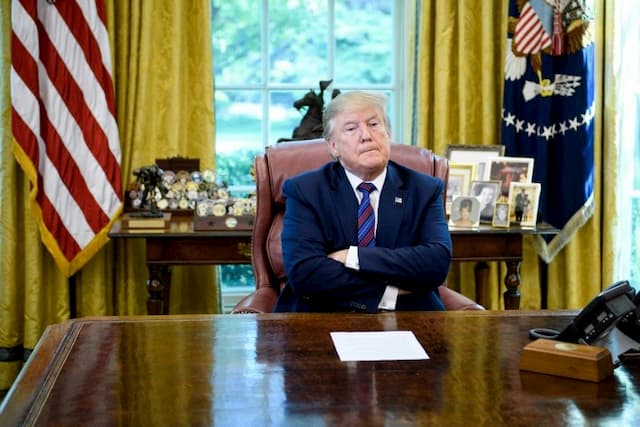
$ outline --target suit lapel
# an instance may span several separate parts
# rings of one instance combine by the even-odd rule
[[[398,232],[404,213],[405,207],[408,202],[406,198],[406,190],[403,182],[392,163],[390,163],[388,169],[387,175],[380,198],[378,209],[378,223],[376,231],[376,244],[382,246],[391,248],[395,247],[398,236]]]
[[[339,162],[335,162],[332,168],[330,168],[330,178],[329,180],[332,200],[334,204],[333,211],[337,214],[342,228],[343,234],[346,238],[349,245],[357,245],[357,209],[358,207],[357,200],[349,183],[344,170]]]

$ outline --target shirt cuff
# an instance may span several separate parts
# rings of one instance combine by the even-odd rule
[[[358,247],[356,246],[349,246],[347,254],[345,264],[346,267],[349,268],[356,270],[359,270],[359,266]]]
[[[390,310],[396,310],[396,305],[399,289],[393,286],[387,286],[384,293],[378,306],[379,309]]]

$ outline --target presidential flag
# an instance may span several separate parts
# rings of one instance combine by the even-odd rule
[[[115,117],[114,91],[111,70],[110,48],[103,0],[12,0],[11,70],[12,128],[14,139],[13,152],[31,184],[31,198],[42,241],[63,273],[69,277],[83,266],[107,241],[109,228],[122,209],[121,161],[119,137]]]
[[[556,227],[561,231],[549,240],[538,238],[537,245],[541,257],[548,263],[566,245],[575,233],[592,215],[594,203],[594,54],[593,13],[588,0],[509,0],[509,29],[506,53],[502,118],[502,142],[507,156],[534,158],[533,182],[541,183],[539,206],[539,219]]]

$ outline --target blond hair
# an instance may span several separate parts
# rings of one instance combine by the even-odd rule
[[[329,103],[324,112],[323,117],[323,137],[328,140],[333,130],[334,118],[341,112],[357,110],[370,107],[374,107],[380,111],[387,132],[390,132],[390,122],[387,111],[387,98],[384,94],[362,91],[353,91],[339,94]]]

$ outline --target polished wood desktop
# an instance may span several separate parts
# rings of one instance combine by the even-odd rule
[[[519,371],[521,349],[529,342],[528,329],[536,327],[562,328],[570,322],[576,312],[550,312],[491,311],[485,312],[393,312],[377,314],[284,314],[161,316],[81,318],[48,328],[0,408],[0,426],[67,426],[88,425],[155,426],[266,425],[289,426],[341,425],[356,426],[411,425],[459,426],[474,425],[508,426],[633,425],[640,421],[640,364],[629,364],[615,369],[613,375],[598,383]],[[331,331],[388,331],[411,330],[429,355],[429,360],[340,362],[330,336]]]
[[[144,238],[146,243],[146,262],[149,270],[147,310],[149,314],[168,314],[168,299],[170,284],[169,266],[174,265],[223,264],[251,264],[251,230],[194,231],[192,217],[173,217],[168,228],[163,230],[123,229],[120,222],[116,222],[109,234],[110,239]],[[504,280],[507,289],[504,294],[504,305],[506,309],[518,309],[520,305],[520,267],[523,255],[523,236],[529,234],[537,235],[555,234],[558,230],[546,224],[541,224],[535,228],[522,228],[516,225],[509,228],[496,228],[486,225],[471,229],[451,229],[453,248],[452,261],[469,261],[473,262],[504,261],[508,267]],[[476,293],[481,296],[487,287],[487,276],[479,269],[476,275]]]

